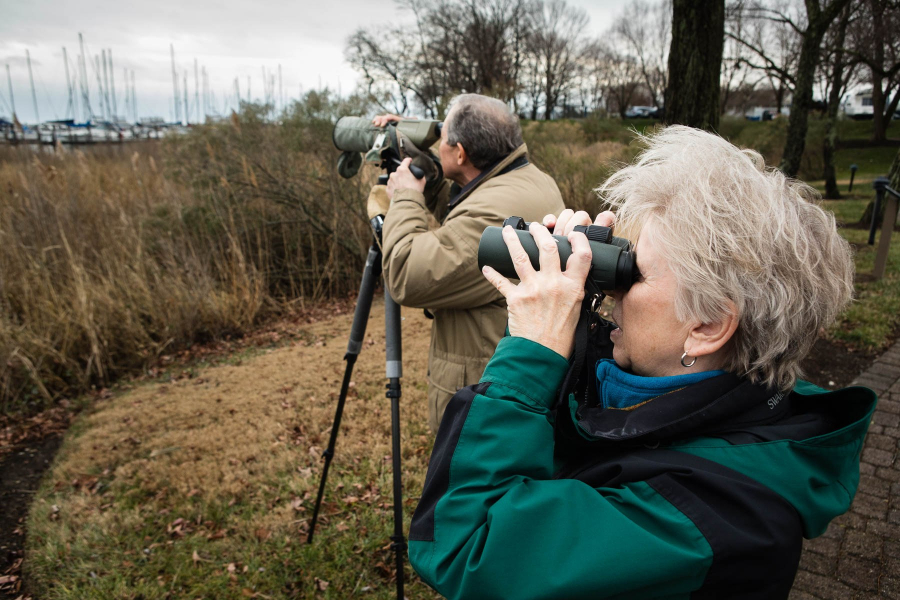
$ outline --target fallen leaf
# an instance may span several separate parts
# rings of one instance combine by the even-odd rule
[[[324,591],[329,587],[330,583],[317,577],[315,578],[314,578],[316,585],[317,589],[320,591]]]

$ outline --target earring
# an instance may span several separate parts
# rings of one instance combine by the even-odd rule
[[[688,357],[688,356],[687,352],[684,352],[681,358],[681,365],[686,368],[690,368],[694,365],[696,361],[696,357],[692,357],[692,359],[690,363],[686,364],[684,359]]]

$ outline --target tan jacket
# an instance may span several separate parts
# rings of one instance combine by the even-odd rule
[[[447,211],[450,183],[444,182],[429,201],[416,190],[400,190],[394,194],[392,206],[386,215],[383,230],[383,269],[385,282],[393,298],[402,305],[425,308],[434,316],[429,357],[428,382],[429,426],[436,433],[447,402],[459,388],[478,382],[489,359],[505,331],[507,316],[505,300],[484,277],[477,264],[477,251],[482,232],[488,226],[499,226],[508,216],[520,216],[529,221],[541,221],[546,214],[559,214],[565,207],[554,179],[530,164],[497,176],[499,172],[528,152],[524,144],[483,177],[462,200]],[[442,224],[436,229],[429,228],[429,209]]]

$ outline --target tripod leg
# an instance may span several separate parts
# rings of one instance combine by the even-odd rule
[[[404,600],[404,556],[406,545],[403,529],[403,514],[400,453],[401,449],[399,404],[401,394],[400,379],[402,372],[402,364],[400,314],[400,307],[391,297],[386,287],[385,292],[386,348],[386,374],[389,381],[386,395],[391,401],[392,429],[392,457],[394,512],[394,533],[391,546],[395,553],[397,578],[397,600]]]
[[[348,344],[347,351],[344,358],[347,363],[327,449],[323,452],[324,464],[317,497],[309,529],[307,543],[312,542],[326,483],[327,476],[334,453],[344,406],[354,365],[361,349],[370,312],[376,282],[381,272],[381,252],[376,243],[369,250],[361,282]]]

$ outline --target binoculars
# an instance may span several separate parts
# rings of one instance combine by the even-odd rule
[[[402,119],[385,127],[376,127],[369,118],[349,116],[338,120],[334,127],[332,137],[335,147],[343,152],[338,160],[338,173],[345,178],[351,178],[357,173],[365,156],[365,161],[378,167],[390,170],[400,163],[402,155],[400,151],[405,139],[426,153],[430,147],[440,139],[442,122],[433,120]],[[422,170],[411,169],[417,177],[421,177]]]
[[[592,255],[592,263],[585,286],[599,291],[606,290],[628,290],[640,274],[636,264],[636,258],[630,242],[626,239],[613,236],[610,228],[593,225],[588,226],[576,226],[575,230],[584,233],[588,238]],[[518,279],[508,247],[502,237],[502,228],[510,224],[515,231],[534,268],[539,271],[539,250],[532,236],[528,230],[528,224],[520,217],[509,217],[504,222],[502,227],[487,227],[483,233],[478,247],[478,264],[480,269],[486,265],[490,266],[505,277]],[[572,252],[571,244],[565,236],[554,235],[558,247],[561,269],[565,269],[566,263]]]

